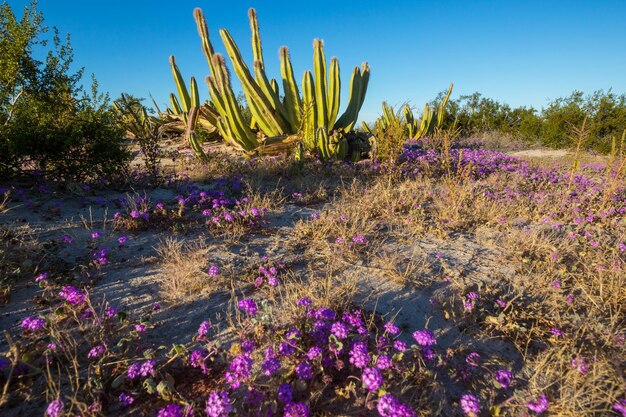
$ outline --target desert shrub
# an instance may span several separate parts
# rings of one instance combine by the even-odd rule
[[[119,173],[130,157],[124,146],[123,130],[116,126],[114,116],[108,104],[108,96],[97,93],[97,82],[93,81],[91,94],[86,94],[81,87],[82,69],[75,73],[70,72],[73,54],[69,38],[62,42],[56,29],[44,63],[36,59],[33,53],[34,46],[47,46],[49,39],[43,38],[49,29],[43,25],[43,15],[36,10],[36,2],[25,8],[23,17],[19,22],[7,2],[0,6],[0,52],[4,58],[0,65],[0,175],[7,176],[33,169],[52,179],[80,180]]]

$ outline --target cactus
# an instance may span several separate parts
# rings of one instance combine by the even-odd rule
[[[445,107],[446,107],[453,88],[453,83],[451,83],[442,101],[438,106],[436,111],[433,111],[428,103],[425,104],[421,119],[416,121],[409,105],[405,104],[402,110],[402,117],[394,111],[394,109],[385,102],[382,103],[382,114],[376,121],[374,130],[370,128],[367,124],[363,123],[363,129],[372,135],[379,134],[388,129],[393,125],[402,125],[403,130],[406,137],[412,139],[419,139],[433,133],[436,129],[441,128],[445,114]],[[431,122],[435,119],[435,113],[437,122],[435,125]]]
[[[210,74],[207,78],[212,104],[207,108],[214,112],[215,124],[225,139],[245,151],[250,152],[262,145],[267,139],[258,142],[254,129],[258,128],[265,138],[272,138],[273,142],[282,137],[291,142],[293,135],[300,134],[302,143],[307,150],[319,153],[324,159],[335,158],[344,158],[348,155],[346,139],[342,141],[338,132],[348,132],[353,128],[364,100],[369,78],[369,67],[365,62],[361,69],[355,67],[350,84],[350,96],[347,109],[338,119],[341,88],[338,59],[332,58],[328,72],[322,40],[314,40],[314,76],[308,71],[304,73],[301,98],[295,79],[287,47],[282,47],[279,53],[283,96],[282,100],[278,82],[268,77],[265,70],[259,27],[255,10],[250,9],[248,14],[252,36],[251,40],[254,59],[252,66],[248,67],[242,57],[239,48],[226,28],[219,31],[235,73],[241,83],[248,107],[252,115],[251,124],[244,123],[240,108],[236,103],[223,57],[215,53],[202,10],[196,7],[194,14],[204,53],[209,66]],[[175,75],[181,101],[177,106],[185,111],[185,100],[192,101],[193,92],[186,95],[182,77]],[[272,144],[273,149],[279,147]]]

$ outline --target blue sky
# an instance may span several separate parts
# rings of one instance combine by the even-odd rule
[[[129,0],[40,0],[39,5],[48,25],[58,27],[61,33],[71,33],[76,66],[84,66],[87,74],[94,72],[102,87],[114,98],[124,91],[145,98],[151,93],[159,104],[165,104],[174,87],[168,62],[168,55],[174,55],[186,79],[193,75],[198,79],[202,99],[209,97],[203,80],[208,71],[192,15],[194,7],[203,7],[214,46],[219,53],[224,51],[218,32],[219,28],[228,28],[249,63],[251,55],[247,8],[257,8],[267,69],[270,76],[279,78],[278,50],[283,44],[289,46],[297,79],[307,69],[312,69],[312,39],[324,39],[327,58],[339,57],[344,90],[341,111],[345,108],[350,72],[354,66],[368,60],[371,67],[371,81],[360,119],[369,121],[377,117],[382,100],[398,105],[406,101],[420,107],[452,82],[456,83],[453,98],[476,91],[514,106],[529,105],[539,108],[551,99],[568,95],[575,89],[590,93],[600,88],[626,94],[626,1],[401,1],[245,1],[234,0],[223,2],[200,0],[159,1]],[[19,17],[26,0],[8,0]]]

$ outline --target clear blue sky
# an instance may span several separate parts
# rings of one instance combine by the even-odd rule
[[[102,88],[116,97],[123,91],[146,98],[150,92],[160,105],[166,103],[169,92],[175,90],[167,58],[174,54],[186,79],[193,74],[198,79],[202,98],[209,98],[203,80],[208,71],[191,11],[197,6],[204,9],[213,42],[218,52],[224,51],[218,32],[219,28],[228,27],[249,63],[251,55],[247,9],[254,6],[258,13],[267,69],[270,76],[279,78],[278,49],[283,44],[290,48],[296,76],[299,80],[303,71],[312,68],[312,40],[317,37],[324,40],[327,58],[339,57],[344,90],[341,111],[345,108],[350,72],[353,66],[367,60],[371,67],[371,81],[360,119],[373,120],[379,112],[383,99],[394,105],[407,101],[419,107],[454,81],[454,97],[476,91],[514,106],[529,105],[540,108],[550,99],[568,95],[575,89],[589,93],[600,88],[626,94],[626,1],[505,1],[405,1],[401,0],[379,1],[231,1],[183,0],[176,1],[112,0],[39,0],[47,25],[58,27],[61,33],[71,33],[76,64],[95,74]],[[19,16],[27,0],[8,0]]]

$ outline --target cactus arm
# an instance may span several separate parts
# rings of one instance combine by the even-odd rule
[[[175,114],[180,114],[182,113],[182,109],[178,100],[178,99],[175,94],[171,93],[170,94],[170,104]]]
[[[200,104],[198,88],[196,81],[194,77],[191,77],[190,86],[190,102],[192,107],[200,108]]]
[[[214,49],[210,41],[208,29],[204,15],[200,8],[196,8],[194,11],[194,16],[196,23],[199,35],[201,39],[203,52],[207,60],[211,75],[214,75],[216,71],[215,70],[213,59],[213,55],[215,54]]]
[[[311,152],[315,149],[316,138],[316,110],[314,95],[315,88],[312,75],[310,71],[305,71],[302,82],[303,86],[303,102],[302,106],[303,110],[303,114],[304,134],[305,144]]]
[[[441,127],[442,123],[443,123],[443,119],[445,112],[445,107],[446,107],[453,89],[453,83],[451,83],[447,92],[444,98],[438,107],[437,114],[437,127]]]
[[[178,67],[176,63],[174,55],[169,57],[172,72],[177,89],[181,102],[182,106],[181,107],[184,112],[188,112],[191,106],[191,99],[188,92],[186,85]]]
[[[255,79],[265,95],[269,100],[273,110],[278,113],[287,121],[287,115],[280,100],[278,92],[277,93],[278,85],[276,84],[276,91],[274,88],[272,84],[268,79],[262,65],[259,61],[254,62]]]
[[[252,100],[256,102],[259,114],[253,114],[255,120],[260,121],[261,117],[272,130],[264,132],[270,136],[279,136],[283,134],[288,130],[285,121],[278,113],[274,111],[270,102],[252,76],[248,68],[242,58],[238,48],[228,31],[225,29],[221,29],[220,34],[226,47],[227,53],[231,61],[249,102]]]
[[[254,8],[249,8],[248,14],[250,22],[250,26],[252,34],[252,47],[254,59],[254,62],[259,61],[262,69],[264,69],[264,62],[261,44],[258,21],[257,19],[256,12]]]
[[[347,108],[341,116],[334,125],[333,130],[342,129],[348,131],[347,126],[353,123],[352,122],[354,111],[359,94],[358,90],[359,90],[361,83],[361,73],[358,67],[355,67],[352,73],[349,90],[349,100]]]
[[[340,103],[340,92],[341,86],[339,64],[337,57],[332,57],[329,74],[328,107],[328,119],[327,123],[329,127],[334,125],[338,115]]]
[[[291,125],[291,131],[296,132],[300,125],[300,120],[302,108],[302,104],[297,84],[296,83],[287,47],[284,46],[280,48],[280,67],[284,93],[284,106],[287,113],[288,120]]]
[[[233,134],[233,139],[239,143],[246,150],[251,150],[259,145],[254,134],[244,122],[240,107],[232,90],[228,73],[224,59],[221,55],[217,54],[214,57],[214,62],[218,77],[222,82],[222,92],[226,119]]]
[[[195,131],[199,115],[198,107],[192,107],[189,109],[188,122],[186,132],[186,136],[190,147],[194,150],[195,154],[203,160],[207,159],[206,155],[199,142]]]
[[[326,62],[323,48],[323,44],[321,40],[315,38],[314,43],[314,59],[315,87],[315,105],[317,109],[317,122],[318,126],[328,128],[328,114],[327,91],[327,83]]]

